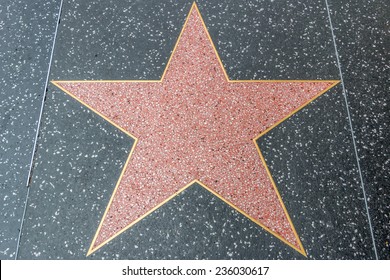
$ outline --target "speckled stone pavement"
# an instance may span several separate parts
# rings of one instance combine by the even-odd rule
[[[165,1],[85,1],[79,0],[5,1],[0,4],[0,64],[0,197],[1,203],[0,238],[0,259],[390,259],[390,223],[389,86],[388,23],[389,6],[384,0],[355,3],[346,0],[284,1]]]

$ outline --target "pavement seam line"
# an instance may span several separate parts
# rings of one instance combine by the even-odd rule
[[[342,73],[340,60],[339,59],[339,55],[336,42],[336,39],[332,22],[331,17],[329,5],[327,0],[325,0],[328,15],[329,23],[331,31],[333,43],[335,51],[336,59],[343,92],[349,123],[351,134],[355,155],[357,165],[360,179],[361,187],[363,194],[365,204],[366,212],[370,230],[373,247],[376,259],[378,260],[378,256],[374,234],[368,205],[366,192],[365,189],[364,182],[360,165],[360,160],[358,154],[353,127],[351,116],[349,108],[349,104]]]
[[[63,0],[61,0],[59,7],[58,12],[55,31],[54,33],[49,62],[47,72],[43,95],[41,105],[36,131],[33,148],[31,154],[31,158],[30,163],[29,170],[26,183],[27,191],[21,223],[18,237],[16,247],[15,256],[15,260],[17,260],[19,253],[20,247],[20,243],[21,235],[26,213],[28,200],[30,191],[30,187],[29,186],[31,178],[34,158],[36,151],[37,143],[39,135],[40,128],[43,111],[44,105],[45,99],[46,101],[48,82],[49,84],[49,77],[51,69],[52,60],[54,52],[55,44],[58,32],[58,29],[61,17],[62,10],[63,4]]]

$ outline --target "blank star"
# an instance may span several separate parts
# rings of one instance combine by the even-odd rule
[[[305,255],[304,249],[255,141],[258,137],[266,132],[336,84],[338,81],[232,81],[228,78],[197,8],[194,3],[161,80],[155,81],[57,81],[53,83],[136,140],[92,243],[88,254],[92,253],[192,184],[196,182],[211,192],[285,243]]]

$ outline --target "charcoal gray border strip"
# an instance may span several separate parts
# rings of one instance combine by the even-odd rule
[[[364,199],[367,217],[371,234],[372,241],[376,259],[378,260],[378,256],[376,246],[373,229],[370,215],[368,205],[364,182],[360,165],[360,160],[358,154],[353,127],[351,116],[349,108],[349,104],[342,73],[340,60],[339,59],[339,55],[336,42],[336,39],[332,22],[328,0],[325,0],[328,16],[335,52],[337,64],[338,65],[342,88],[348,117],[351,134],[357,165],[358,170]]]
[[[58,32],[58,29],[60,21],[63,4],[63,0],[61,0],[58,11],[57,20],[53,40],[50,56],[48,67],[47,74],[44,87],[44,91],[41,104],[39,116],[37,124],[36,132],[32,151],[31,156],[30,164],[26,182],[27,191],[22,218],[21,220],[21,224],[17,241],[16,249],[15,260],[17,259],[19,253],[19,249],[21,234],[26,212],[28,199],[30,190],[29,185],[32,172],[33,162],[35,156],[37,143],[39,135],[40,128],[43,111],[45,99],[46,99],[48,83],[51,69],[52,60],[54,52],[55,44]]]

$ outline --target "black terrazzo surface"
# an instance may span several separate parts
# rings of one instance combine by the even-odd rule
[[[284,244],[223,202],[198,184],[194,184],[189,188],[145,219],[108,244],[94,254],[93,258],[101,258],[110,259],[114,258],[129,259],[305,259],[302,255]]]
[[[322,0],[312,1],[308,4],[295,1],[228,1],[197,1],[199,8],[227,71],[231,79],[333,79],[338,77],[338,73],[325,4]],[[59,36],[60,43],[56,46],[52,77],[71,80],[88,79],[160,79],[171,52],[193,1],[135,1],[131,3],[127,1],[74,1],[65,1]]]
[[[20,259],[84,259],[133,141],[106,122],[54,87],[50,85],[45,106],[26,215],[21,238]],[[340,84],[258,141],[277,184],[287,208],[310,259],[375,259],[341,85]],[[69,1],[65,0],[52,65],[50,80],[143,79],[160,79],[192,1],[89,1]],[[340,79],[325,1],[276,1],[197,1],[199,8],[229,75],[233,79]],[[194,185],[89,257],[99,259],[298,259],[302,256],[254,224],[199,186]],[[377,241],[387,245],[379,247],[381,258],[388,258],[388,223],[388,191],[386,187],[386,144],[384,136],[388,122],[385,117],[387,102],[383,90],[378,95],[378,103],[364,96],[357,79],[351,79],[350,90],[357,89],[352,104],[353,121],[359,127],[356,136],[362,156],[363,176],[367,185]],[[362,45],[351,47],[354,41],[343,37],[365,13],[364,9],[345,8],[346,4],[340,3],[335,7],[331,6],[341,57],[341,63],[353,67],[353,55],[366,47]],[[373,71],[371,80],[378,83],[372,89],[385,87],[384,76]],[[360,31],[368,36],[376,36],[368,20]],[[377,1],[378,5],[367,10],[377,15],[385,4]],[[347,82],[349,70],[359,72],[360,68],[342,68]],[[388,60],[379,53],[385,71]],[[378,40],[384,36],[378,27]],[[0,239],[1,247],[9,241]],[[376,62],[370,55],[369,64]],[[364,86],[370,83],[364,78]],[[366,118],[368,112],[374,117]]]
[[[305,1],[228,1],[198,1],[201,12],[229,76],[232,79],[294,79],[298,80],[305,79],[338,79],[338,73],[328,20],[327,11],[323,0]]]
[[[56,0],[36,1],[18,1],[2,0],[0,4],[0,134],[0,214],[0,259],[14,259],[27,191],[26,185],[39,114],[47,73],[51,48],[53,41],[58,10],[60,1]]]
[[[54,87],[50,86],[50,93],[45,104],[44,125],[41,130],[41,137],[38,147],[24,227],[19,255],[21,259],[44,258],[42,259],[61,258],[70,259],[85,256],[88,248],[113,191],[121,170],[133,143],[129,138],[112,126],[108,125],[103,119],[84,108],[77,102]]]
[[[65,79],[69,80],[98,79],[108,80],[125,79],[160,79],[167,62],[191,5],[192,1],[131,1],[89,1],[71,0],[64,2],[58,39],[55,50],[51,79]]]
[[[313,102],[304,109],[259,139],[258,142],[284,201],[308,254],[308,258],[319,259],[374,259],[375,257],[359,179],[345,105],[342,93],[342,86],[338,85]]]
[[[343,0],[339,1],[330,0],[329,4],[333,22],[345,87],[349,102],[353,125],[355,133],[363,179],[368,198],[368,202],[378,253],[380,259],[390,259],[390,127],[389,123],[390,117],[390,100],[389,96],[390,88],[390,57],[389,53],[390,39],[389,25],[390,3],[384,0],[356,1],[352,2]]]
[[[270,235],[199,185],[195,184],[147,217],[113,240],[90,256],[86,258],[86,253],[90,244],[90,231],[94,231],[97,225],[91,215],[101,214],[96,209],[105,210],[105,201],[96,201],[96,195],[87,195],[92,200],[86,202],[88,210],[75,218],[71,213],[63,213],[58,216],[58,223],[55,227],[49,226],[53,221],[49,214],[43,217],[37,214],[31,224],[39,222],[41,225],[28,232],[28,240],[19,254],[24,259],[169,259],[303,259],[303,256]],[[71,194],[74,207],[77,213],[81,198],[85,201],[86,196],[83,191],[87,186],[72,191],[80,194]],[[67,229],[63,234],[57,234],[59,229]],[[65,190],[63,195],[69,197],[70,192]],[[90,212],[91,204],[96,210]],[[68,221],[65,216],[74,221]],[[46,240],[41,236],[46,235]]]

